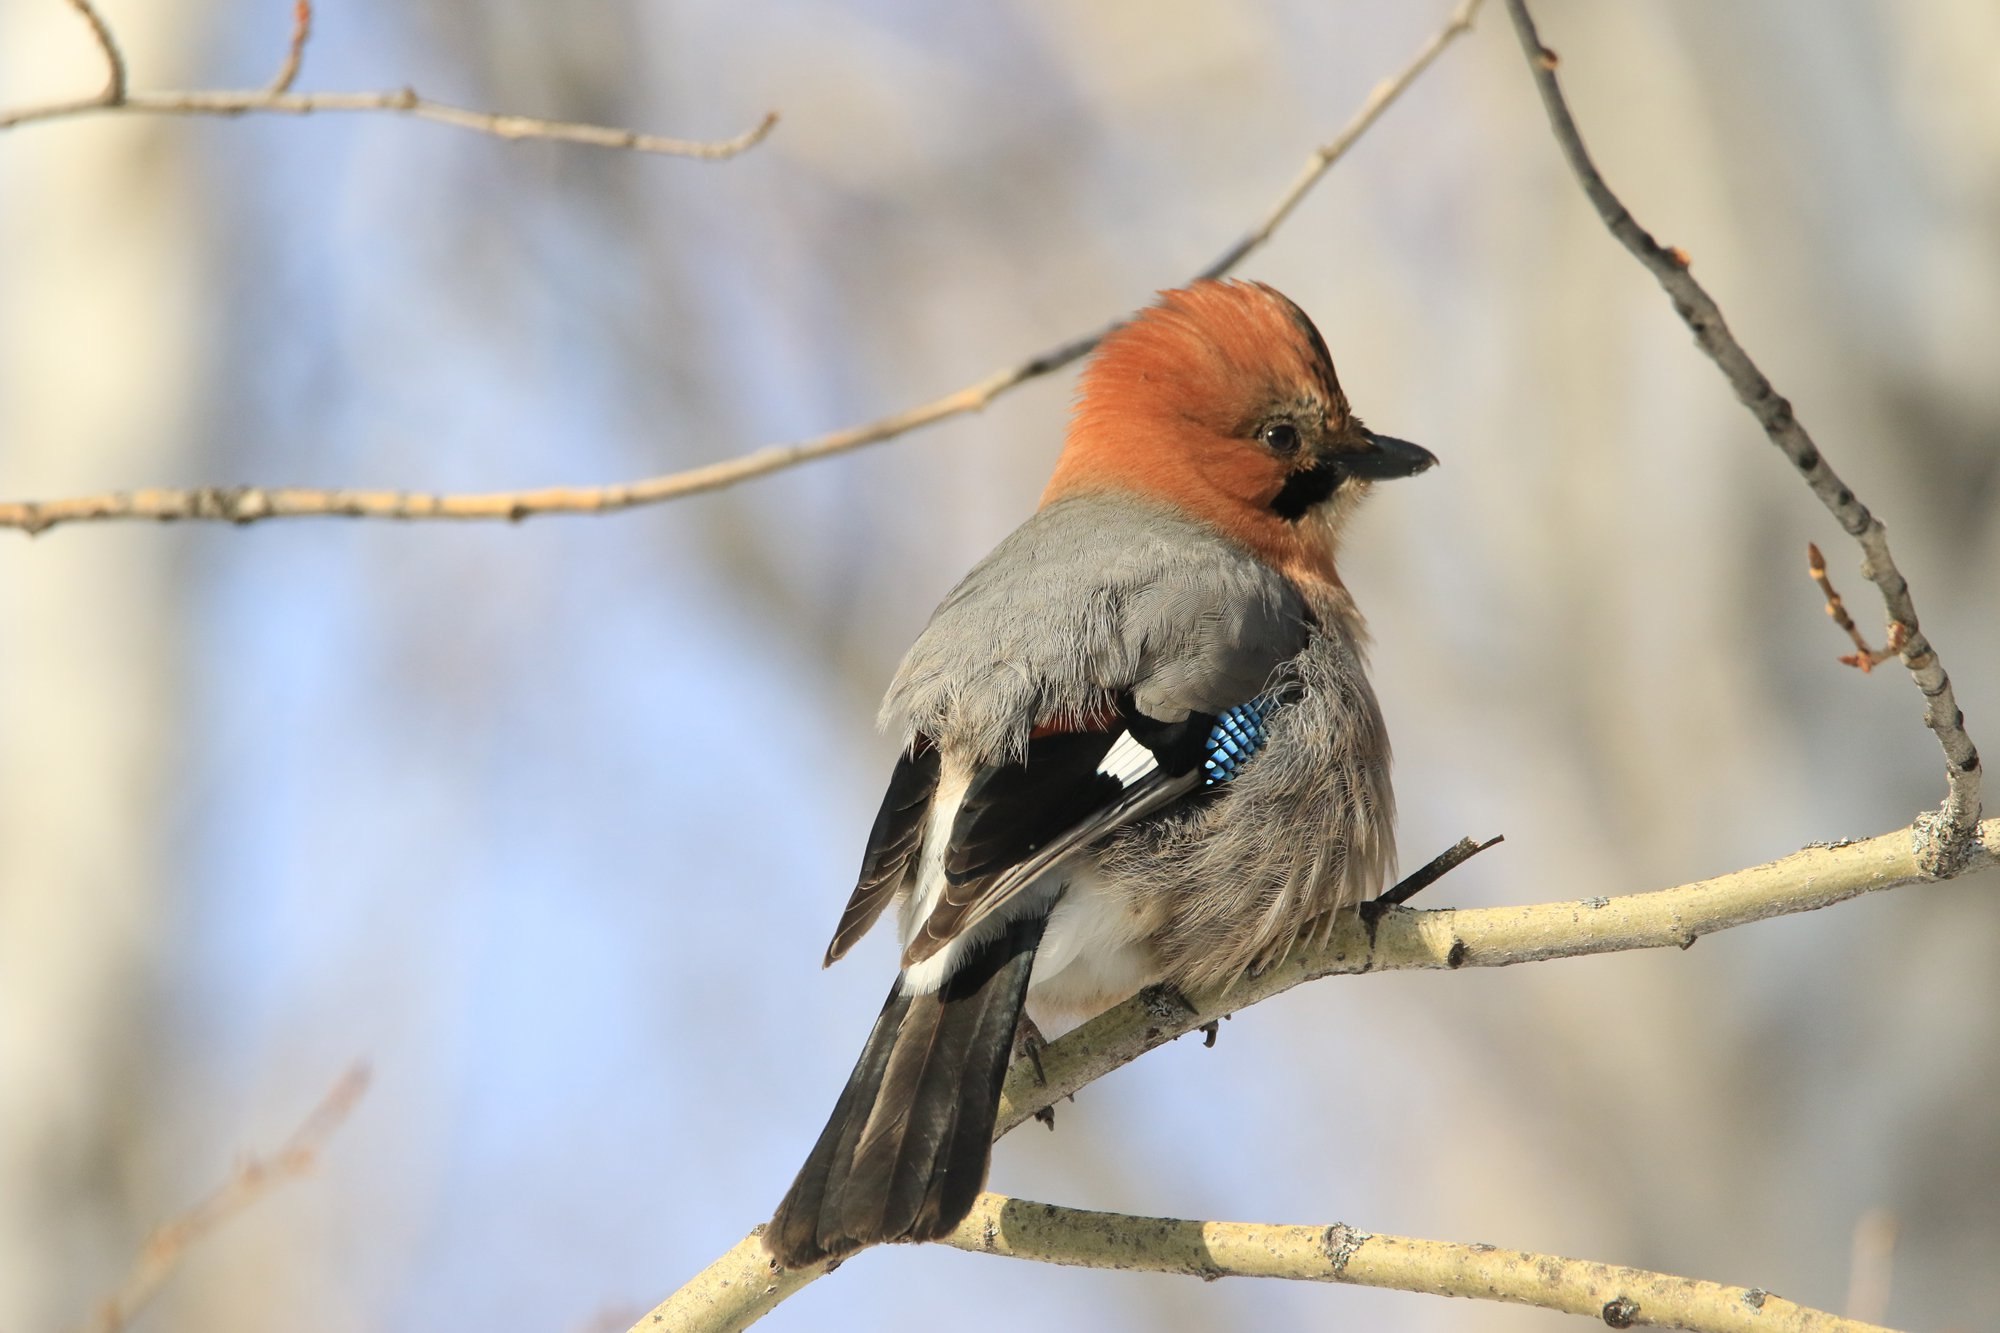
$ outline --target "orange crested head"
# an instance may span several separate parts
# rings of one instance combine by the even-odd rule
[[[1084,372],[1063,452],[1042,501],[1044,505],[1074,494],[1122,491],[1167,502],[1218,529],[1275,566],[1298,578],[1333,580],[1333,545],[1346,513],[1373,480],[1416,474],[1437,461],[1422,447],[1371,432],[1353,415],[1337,380],[1325,342],[1306,314],[1276,290],[1262,283],[1205,280],[1168,292],[1107,337]]]

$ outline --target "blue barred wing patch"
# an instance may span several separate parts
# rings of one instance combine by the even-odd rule
[[[1210,787],[1224,784],[1236,777],[1247,762],[1264,747],[1267,739],[1267,719],[1278,701],[1269,696],[1260,696],[1245,703],[1233,706],[1219,715],[1205,742],[1206,755],[1203,766],[1203,786]]]

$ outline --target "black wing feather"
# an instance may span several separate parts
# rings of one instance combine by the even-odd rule
[[[858,881],[825,954],[823,966],[838,960],[867,932],[902,883],[920,846],[923,826],[939,781],[940,763],[939,751],[922,737],[912,751],[902,756],[893,772],[870,834]]]
[[[1074,848],[1084,846],[1131,819],[1158,811],[1197,786],[1201,754],[1214,717],[1198,713],[1171,724],[1140,714],[1127,697],[1103,728],[1049,733],[1032,737],[1022,760],[993,765],[975,776],[956,814],[944,860],[945,881],[935,907],[905,945],[905,966],[930,958],[961,933],[986,918]],[[1104,769],[1126,767],[1112,752],[1128,736],[1152,756],[1144,771],[1122,777]]]
[[[969,901],[972,895],[953,892],[971,886],[1026,859],[1076,825],[1082,817],[1116,799],[1123,785],[1098,769],[1117,736],[1112,731],[1054,733],[1031,739],[1024,759],[992,766],[975,775],[957,811],[944,864],[947,882],[945,902]]]

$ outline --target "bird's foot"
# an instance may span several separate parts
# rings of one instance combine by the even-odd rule
[[[1355,910],[1364,930],[1370,949],[1375,948],[1379,925],[1384,915],[1398,904],[1390,900],[1378,898],[1358,904]]]
[[[1197,1015],[1200,1011],[1179,987],[1170,982],[1161,982],[1140,990],[1138,996],[1149,1016],[1161,1022],[1172,1022]]]
[[[1037,1086],[1047,1086],[1047,1080],[1041,1056],[1048,1043],[1031,1017],[1024,1011],[1019,1019],[1014,1040],[1014,1058],[1028,1058],[1033,1068]],[[1053,1127],[1052,1113],[1048,1122]]]

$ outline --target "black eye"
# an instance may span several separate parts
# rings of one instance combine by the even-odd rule
[[[1300,445],[1299,433],[1294,425],[1284,422],[1277,422],[1265,426],[1260,433],[1261,441],[1275,453],[1284,456],[1291,456],[1298,452]]]

